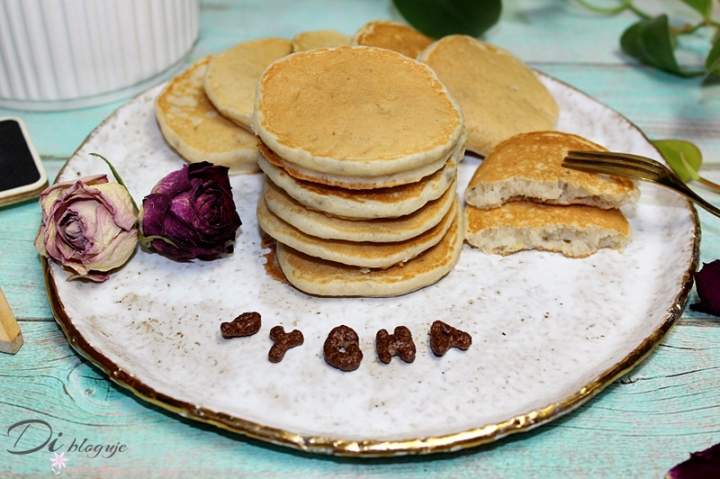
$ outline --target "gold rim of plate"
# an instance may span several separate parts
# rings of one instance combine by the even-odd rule
[[[146,402],[189,419],[270,443],[309,452],[352,457],[386,457],[451,452],[487,444],[512,434],[529,430],[566,414],[580,406],[637,365],[650,354],[682,313],[693,284],[693,275],[699,261],[700,226],[697,213],[691,202],[686,202],[693,219],[693,254],[687,269],[684,273],[679,291],[661,324],[626,356],[581,388],[562,400],[494,424],[487,424],[454,433],[432,436],[391,440],[351,440],[321,436],[303,435],[257,423],[194,405],[159,392],[122,369],[101,352],[91,346],[75,327],[58,295],[54,277],[46,257],[41,259],[48,298],[54,317],[72,348],[84,358],[102,371],[112,381]],[[54,182],[61,175],[68,163],[105,123],[117,114],[116,110],[89,134],[61,168]],[[610,108],[574,87],[551,76],[538,73],[606,107]],[[641,133],[648,143],[652,144],[640,128],[621,114],[611,109],[621,119]]]

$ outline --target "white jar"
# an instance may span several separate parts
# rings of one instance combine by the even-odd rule
[[[133,94],[160,80],[181,63],[198,37],[198,0],[0,0],[0,106],[28,110],[55,110],[95,105]]]

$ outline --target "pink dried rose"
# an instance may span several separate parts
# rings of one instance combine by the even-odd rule
[[[227,167],[214,165],[208,162],[201,162],[183,166],[180,170],[172,171],[156,184],[149,195],[144,198],[141,219],[141,244],[143,248],[156,252],[173,260],[183,262],[195,259],[212,260],[233,252],[236,233],[241,224],[233,198],[229,180]]]
[[[702,451],[691,453],[690,458],[672,468],[665,477],[668,479],[695,479],[716,478],[720,477],[720,443]]]
[[[134,202],[123,184],[108,181],[106,175],[96,175],[71,181],[56,183],[41,193],[42,222],[35,241],[35,246],[40,255],[50,258],[73,272],[69,280],[81,278],[99,282],[106,281],[109,272],[125,264],[135,251],[138,241],[137,218]]]
[[[720,317],[720,260],[715,260],[709,263],[705,263],[701,269],[694,275],[696,287],[700,302],[692,305],[692,309],[715,315]]]

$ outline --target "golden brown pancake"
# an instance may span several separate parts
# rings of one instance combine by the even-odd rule
[[[268,209],[264,199],[260,198],[258,202],[257,215],[259,225],[263,231],[280,243],[311,256],[346,265],[370,268],[386,268],[396,264],[406,262],[439,242],[443,237],[456,217],[459,206],[456,200],[450,210],[437,225],[418,236],[404,241],[389,243],[358,242],[352,241],[322,239],[306,234],[282,220]]]
[[[155,108],[156,117],[162,133],[166,140],[182,158],[191,163],[196,162],[207,161],[230,168],[230,173],[251,173],[257,171],[257,161],[259,154],[256,137],[220,115],[205,95],[203,84],[209,58],[203,58],[172,79],[156,99]]]
[[[356,34],[352,42],[356,45],[370,46],[393,50],[414,59],[425,49],[432,43],[433,39],[404,24],[388,21],[383,21],[377,20],[366,23]]]
[[[369,190],[348,190],[295,179],[280,168],[275,167],[261,156],[258,161],[259,167],[274,183],[294,199],[308,208],[341,217],[353,219],[369,219],[398,217],[413,213],[429,202],[438,198],[452,185],[457,173],[457,166],[451,161],[443,169],[415,183],[389,188]]]
[[[505,255],[523,250],[532,249],[559,252],[569,257],[584,257],[592,254],[602,248],[623,249],[630,239],[630,228],[626,219],[619,210],[606,210],[582,205],[562,206],[540,204],[527,201],[509,202],[499,208],[481,209],[466,205],[466,239],[468,243],[488,253]]]
[[[452,35],[437,40],[418,57],[434,69],[438,76],[447,86],[451,94],[462,107],[468,132],[468,150],[486,156],[494,146],[515,134],[532,131],[554,129],[558,115],[558,106],[553,98],[531,69],[505,50],[468,36]]]
[[[465,196],[467,203],[480,208],[495,208],[508,201],[523,199],[533,200],[551,204],[583,204],[608,209],[616,208],[636,200],[639,194],[632,181],[624,178],[600,175],[564,168],[561,163],[568,150],[605,151],[603,147],[579,136],[560,132],[534,132],[514,136],[498,145],[479,166],[468,185]]]
[[[260,141],[258,148],[265,159],[274,166],[282,169],[295,179],[312,182],[318,184],[352,190],[366,190],[388,188],[415,183],[429,176],[443,168],[448,162],[459,163],[463,160],[465,152],[464,141],[461,141],[448,158],[444,158],[416,169],[389,175],[371,177],[365,176],[350,177],[324,174],[303,168],[286,161],[281,158]]]
[[[204,86],[209,98],[217,109],[225,116],[246,128],[251,129],[251,123],[255,99],[257,81],[267,66],[277,59],[292,53],[292,43],[288,40],[280,38],[269,38],[241,43],[225,51],[211,57]]]
[[[455,148],[464,132],[461,112],[444,87],[428,66],[389,50],[366,47],[337,47],[296,53],[274,62],[263,74],[259,82],[253,128],[266,145],[285,161],[306,169],[331,175],[376,177],[413,170],[447,157]]]
[[[320,48],[331,48],[350,44],[351,38],[344,34],[334,30],[318,30],[299,33],[292,39],[293,51],[296,52],[305,51]]]
[[[310,209],[297,202],[266,178],[264,193],[265,202],[269,210],[281,219],[306,234],[325,239],[334,239],[361,242],[399,242],[418,236],[438,224],[449,210],[456,195],[454,184],[438,199],[430,202],[415,212],[399,218],[387,218],[371,220],[351,220],[340,218]]]
[[[282,244],[277,244],[277,260],[288,281],[297,288],[307,293],[322,296],[351,296],[384,297],[397,296],[411,292],[435,283],[452,270],[458,259],[462,248],[464,226],[459,208],[458,213],[448,231],[438,244],[406,263],[393,266],[387,269],[371,270],[347,266],[307,256]]]

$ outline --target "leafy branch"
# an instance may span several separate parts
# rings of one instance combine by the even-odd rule
[[[606,15],[616,15],[626,11],[633,13],[641,19],[633,24],[624,31],[620,40],[622,50],[627,54],[646,64],[675,75],[683,77],[693,77],[705,75],[720,75],[720,20],[712,18],[713,0],[680,0],[698,13],[701,18],[698,22],[680,27],[672,27],[667,14],[653,16],[635,6],[633,0],[619,0],[619,4],[613,7],[600,7],[595,5],[588,0],[576,0],[578,4],[591,11]],[[703,69],[687,69],[678,63],[675,53],[678,37],[682,35],[689,35],[706,28],[714,31],[712,43],[707,54]]]
[[[708,189],[716,192],[720,192],[720,185],[712,181],[700,176],[699,171],[702,165],[703,158],[700,149],[694,144],[688,141],[671,139],[665,139],[661,140],[653,140],[652,143],[658,150],[671,168],[684,183],[695,181]]]

